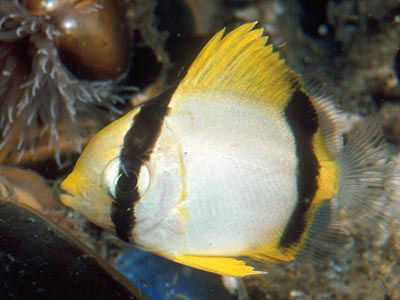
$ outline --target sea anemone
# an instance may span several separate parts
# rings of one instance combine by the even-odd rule
[[[90,1],[66,0],[2,0],[0,4],[0,163],[12,152],[17,152],[20,158],[27,149],[33,151],[37,143],[45,137],[49,146],[55,154],[58,165],[62,165],[60,154],[59,135],[57,124],[61,121],[68,124],[67,130],[63,130],[63,134],[77,139],[76,151],[80,151],[82,145],[80,141],[80,125],[76,120],[80,112],[87,112],[91,113],[117,111],[118,103],[124,103],[126,99],[119,86],[129,64],[129,46],[127,29],[124,23],[124,16],[118,6],[117,0]],[[123,92],[132,91],[127,87]]]

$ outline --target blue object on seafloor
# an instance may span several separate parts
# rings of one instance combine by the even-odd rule
[[[131,248],[118,258],[117,263],[118,269],[145,293],[151,300],[174,300],[178,299],[185,300],[231,300],[235,299],[224,287],[220,276],[181,265],[148,252],[142,251],[136,248]]]

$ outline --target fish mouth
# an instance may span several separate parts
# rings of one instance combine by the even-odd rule
[[[71,207],[73,202],[75,198],[75,195],[72,194],[66,190],[60,187],[59,190],[59,195],[61,202],[65,205],[69,207]]]
[[[67,196],[74,197],[74,195],[69,192],[61,187],[59,189],[60,192],[60,196]]]

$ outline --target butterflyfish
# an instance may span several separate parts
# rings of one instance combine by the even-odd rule
[[[378,119],[370,117],[344,137],[339,110],[325,98],[308,94],[301,78],[287,66],[267,41],[262,29],[255,29],[256,22],[240,26],[226,35],[222,29],[206,44],[178,84],[154,99],[134,109],[106,127],[93,137],[79,158],[72,172],[61,184],[61,199],[64,204],[80,212],[97,225],[110,230],[123,240],[182,264],[223,275],[240,276],[263,273],[264,264],[292,261],[309,249],[325,242],[324,232],[335,219],[339,208],[356,212],[364,208],[372,208],[381,198],[384,167],[387,154]]]

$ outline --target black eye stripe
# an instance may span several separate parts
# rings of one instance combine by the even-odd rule
[[[155,144],[160,134],[165,115],[168,113],[168,106],[172,95],[175,89],[171,89],[156,98],[141,106],[139,113],[134,117],[133,124],[126,134],[124,138],[123,146],[120,155],[120,167],[115,192],[115,197],[112,204],[111,219],[115,227],[117,236],[123,240],[128,241],[132,240],[132,230],[135,224],[134,215],[134,205],[140,198],[138,187],[138,175],[144,162],[148,161],[150,157]]]

